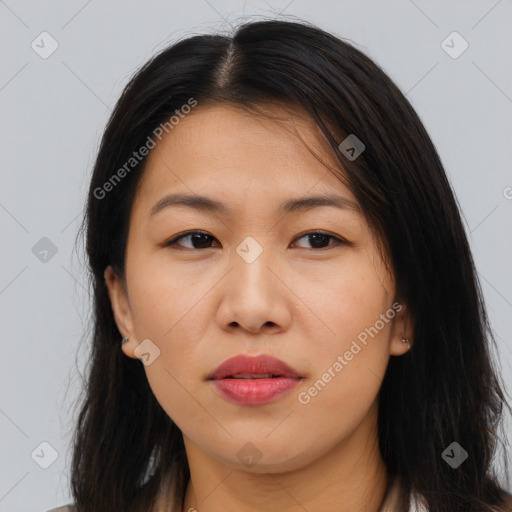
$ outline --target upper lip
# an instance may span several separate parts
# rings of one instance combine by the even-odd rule
[[[207,380],[218,380],[238,374],[270,374],[283,377],[297,378],[301,378],[300,374],[284,362],[270,355],[265,355],[253,356],[242,354],[230,358],[225,361],[214,370],[207,378]]]

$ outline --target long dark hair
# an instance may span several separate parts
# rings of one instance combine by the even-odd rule
[[[94,294],[92,346],[86,386],[75,433],[71,477],[72,491],[78,512],[129,511],[150,511],[164,482],[171,482],[176,491],[175,507],[182,507],[183,492],[190,476],[181,432],[152,395],[141,362],[126,357],[120,349],[121,336],[114,321],[103,271],[109,264],[124,279],[124,261],[131,206],[145,165],[145,158],[131,168],[126,166],[134,152],[146,144],[153,132],[192,99],[200,105],[225,102],[254,111],[269,101],[301,107],[310,115],[329,143],[341,166],[333,171],[349,187],[361,205],[369,225],[380,240],[395,277],[398,293],[414,318],[414,346],[405,356],[391,357],[379,395],[379,446],[390,477],[400,477],[404,504],[412,491],[425,497],[431,512],[459,512],[501,510],[506,496],[492,465],[497,447],[504,406],[508,407],[491,355],[493,339],[459,209],[436,149],[408,100],[379,66],[349,43],[304,22],[272,20],[242,24],[231,37],[223,35],[198,35],[176,42],[147,62],[128,83],[115,107],[105,131],[93,171],[84,221],[79,232],[84,232]],[[442,459],[442,452],[455,441],[469,454],[467,460],[455,470]],[[366,150],[356,159],[350,159],[338,146],[351,133],[363,142]]]

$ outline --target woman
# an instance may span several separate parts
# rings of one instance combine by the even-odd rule
[[[84,225],[94,290],[94,335],[87,390],[77,425],[71,476],[74,511],[104,511],[333,510],[337,511],[512,511],[511,498],[501,487],[491,465],[505,397],[490,358],[491,335],[471,254],[456,202],[435,148],[409,102],[381,69],[353,46],[304,22],[265,21],[242,25],[233,36],[203,35],[182,40],[157,55],[139,71],[124,90],[105,131],[93,173]]]

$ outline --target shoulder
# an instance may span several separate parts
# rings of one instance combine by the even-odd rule
[[[68,504],[60,507],[49,510],[46,512],[74,512],[74,508],[72,504]]]

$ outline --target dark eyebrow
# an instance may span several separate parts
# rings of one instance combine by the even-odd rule
[[[231,210],[227,206],[220,202],[205,196],[184,194],[169,194],[160,199],[152,208],[149,216],[151,218],[159,212],[168,207],[180,205],[196,209],[202,211],[217,213],[226,216],[231,214]],[[361,212],[359,205],[352,201],[337,195],[322,195],[320,196],[311,196],[295,199],[290,199],[284,202],[278,209],[278,213],[283,215],[294,212],[302,211],[306,211],[316,207],[327,206],[350,210],[359,213]]]

